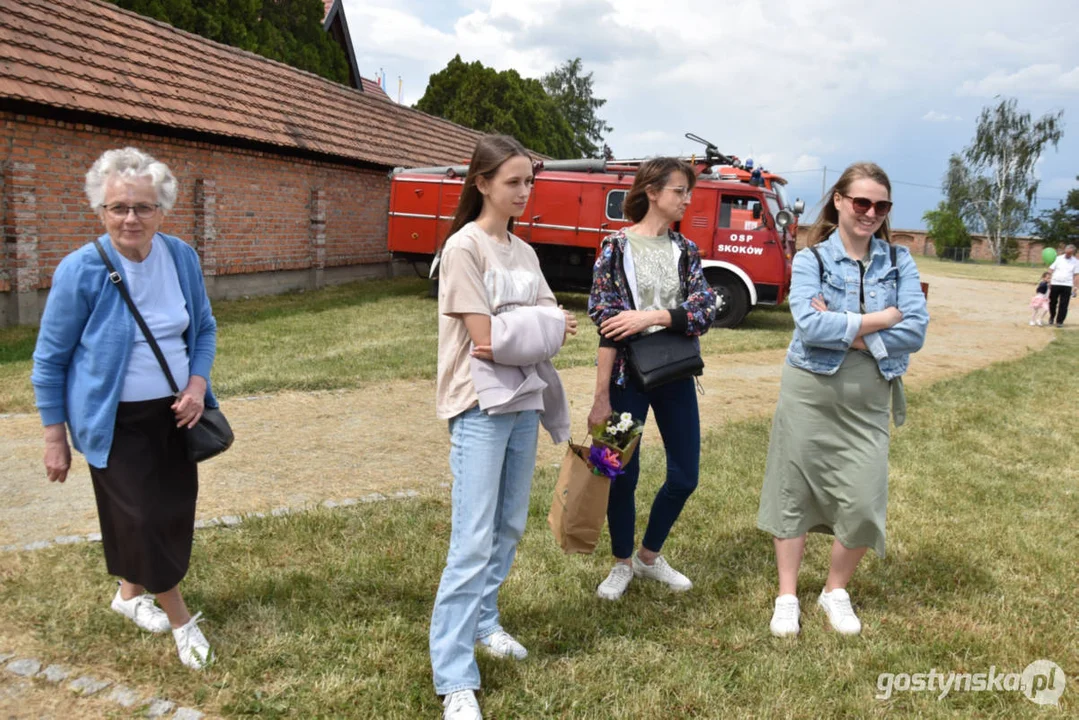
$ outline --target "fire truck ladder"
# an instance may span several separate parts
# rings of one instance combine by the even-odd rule
[[[595,159],[538,160],[533,163],[537,173],[541,170],[594,173],[625,172],[627,168],[637,168],[651,158],[631,158],[606,160],[601,158]],[[695,155],[676,158],[692,165],[703,163],[709,166],[716,164],[739,167],[743,165],[736,156],[722,154],[714,144],[692,133],[686,133],[686,138],[705,145],[705,152],[703,158]],[[468,164],[412,168],[396,167],[390,172],[391,176],[403,173],[442,175],[453,178],[467,176]]]

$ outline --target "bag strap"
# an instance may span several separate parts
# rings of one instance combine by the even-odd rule
[[[633,296],[633,288],[629,287],[629,282],[625,267],[625,253],[623,248],[619,246],[618,241],[612,241],[618,251],[619,271],[620,269],[622,280],[624,281],[629,303],[629,309],[636,310],[636,306]],[[629,243],[628,236],[625,243]]]
[[[165,358],[159,346],[133,301],[126,286],[123,282],[121,275],[117,272],[99,241],[95,241],[94,245],[102,259],[109,273],[108,277],[111,283],[117,288],[152,350],[165,375],[169,385],[174,395],[179,395],[180,391],[177,385]]]

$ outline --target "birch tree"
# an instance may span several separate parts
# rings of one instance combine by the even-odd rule
[[[1014,98],[1004,98],[995,106],[988,106],[982,109],[972,144],[951,158],[944,184],[949,203],[970,227],[986,234],[989,248],[998,263],[1004,260],[1007,243],[1029,222],[1039,183],[1034,171],[1037,162],[1047,146],[1057,147],[1063,133],[1063,111],[1047,114],[1034,121],[1029,112],[1021,110]]]

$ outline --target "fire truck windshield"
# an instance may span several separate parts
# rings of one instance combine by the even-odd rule
[[[784,184],[779,182],[772,182],[772,189],[775,193],[778,199],[779,205],[781,209],[786,208],[790,208],[791,206],[789,199],[786,193],[786,189]]]
[[[769,195],[765,195],[765,199],[772,217],[775,218],[781,208],[776,198]],[[778,187],[778,184],[775,186]]]

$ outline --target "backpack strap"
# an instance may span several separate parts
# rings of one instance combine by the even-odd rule
[[[893,244],[889,244],[890,250],[891,267],[897,269],[896,278],[896,288],[898,294],[899,280],[899,273],[897,267],[897,247]]]
[[[824,267],[822,259],[816,246],[809,246],[809,248],[817,259],[819,270],[819,275],[820,281],[823,285],[824,279]],[[889,244],[891,267],[897,268],[897,247],[893,244]],[[896,281],[897,291],[899,284],[899,275],[897,269]]]
[[[809,248],[817,259],[819,270],[819,278],[822,286],[824,282],[824,268],[823,261],[819,252],[816,246],[810,246]]]

